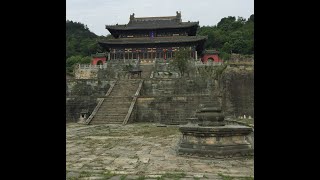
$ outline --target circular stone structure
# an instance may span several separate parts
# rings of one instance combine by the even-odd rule
[[[253,155],[253,149],[251,145],[248,141],[248,137],[253,131],[251,127],[236,125],[225,125],[224,118],[221,108],[216,106],[212,104],[207,105],[201,104],[196,112],[196,116],[197,120],[194,120],[183,126],[180,126],[179,130],[182,134],[182,137],[179,143],[178,154],[192,155],[218,158],[223,157],[238,156]]]
[[[202,126],[223,126],[225,125],[224,121],[224,117],[225,117],[220,107],[213,107],[215,106],[211,104],[211,105],[200,104],[198,111],[197,109],[195,114],[196,118],[201,122],[197,125]]]

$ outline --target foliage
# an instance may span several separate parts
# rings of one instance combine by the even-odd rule
[[[121,175],[120,180],[125,180],[127,175]]]
[[[102,36],[98,36],[89,30],[89,28],[85,25],[79,22],[75,22],[67,20],[66,23],[66,70],[68,74],[71,74],[74,68],[74,66],[78,63],[83,64],[87,64],[91,62],[91,54],[95,54],[97,52],[102,52],[102,48],[99,46],[98,41],[101,40],[107,37]]]
[[[111,172],[109,169],[108,171],[104,173],[104,177],[105,179],[109,179],[114,176],[116,176],[116,174]]]
[[[145,180],[145,176],[143,175],[141,176],[140,176],[136,179],[139,180]]]
[[[92,94],[93,91],[92,90],[91,86],[86,84],[82,82],[80,82],[74,85],[72,95],[79,96],[84,96],[88,95],[87,96]]]
[[[250,176],[251,177],[236,177],[220,174],[222,173],[218,173],[219,176],[224,180],[232,180],[236,179],[243,180],[254,180],[254,178]]]
[[[236,18],[232,16],[222,18],[216,26],[203,26],[198,29],[198,35],[207,35],[208,39],[205,44],[205,49],[212,49],[214,48],[220,51],[220,57],[225,60],[230,58],[230,53],[247,54],[254,54],[254,13],[246,20],[245,18],[241,17]]]
[[[190,60],[190,56],[191,50],[184,48],[180,48],[178,52],[177,50],[174,57],[172,62],[171,60],[171,65],[178,69],[182,77],[183,75],[184,77],[185,72],[187,72],[190,62],[187,62]]]
[[[91,57],[85,57],[78,55],[76,56],[72,56],[68,58],[67,57],[66,64],[66,69],[67,73],[72,73],[73,70],[76,64],[87,64],[91,62]]]
[[[72,56],[78,56],[76,55],[85,56],[89,56],[97,52],[102,52],[102,50],[100,46],[99,46],[97,42],[103,38],[105,37],[101,36],[98,36],[89,30],[89,28],[85,25],[79,22],[75,22],[66,20],[66,58],[68,58]]]
[[[197,67],[197,70],[201,78],[202,78],[207,81],[207,88],[213,89],[212,94],[215,97],[221,97],[223,92],[222,82],[221,80],[224,72],[228,65],[228,63],[224,63],[224,64],[217,66],[211,65],[207,66],[203,66]]]
[[[166,174],[162,175],[162,178],[177,179],[183,178],[187,175],[184,173],[164,173]]]
[[[131,64],[127,65],[126,64],[123,68],[123,71],[129,71],[133,69],[133,65]]]

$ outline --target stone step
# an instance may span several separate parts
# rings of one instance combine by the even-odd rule
[[[104,102],[101,106],[105,107],[109,105],[113,105],[109,107],[114,107],[119,108],[123,107],[123,108],[128,106],[129,104],[130,106],[131,101],[127,101],[123,102],[118,101],[110,102],[112,101],[105,103]]]
[[[116,122],[115,122],[102,121],[98,122],[92,122],[89,124],[122,124],[123,122],[122,121]]]
[[[130,85],[124,85],[118,84],[114,86],[113,90],[117,89],[122,90],[122,88],[126,88],[132,90],[136,88],[137,86],[138,88],[138,84],[132,85],[128,86]]]
[[[125,108],[126,109],[128,110],[130,106],[130,103],[126,104],[120,105],[111,104],[105,105],[102,106],[101,104],[99,111],[105,111],[112,110],[110,111],[117,109],[121,110],[122,111],[123,109],[123,112]]]
[[[94,116],[97,117],[121,117],[126,116],[128,112],[116,113],[113,114],[109,113],[105,112],[107,113],[98,113]]]
[[[105,105],[112,104],[114,106],[130,104],[132,100],[129,101],[125,100],[127,101],[122,101],[112,100],[114,101],[110,101],[102,102],[104,103],[100,105]]]
[[[101,105],[106,104],[123,104],[130,103],[131,102],[133,98],[129,99],[131,100],[120,100],[122,99],[116,100],[116,99],[103,102],[103,104]]]
[[[136,86],[134,89],[130,89],[125,87],[120,87],[122,88],[126,88],[126,90],[125,91],[121,89],[113,89],[113,90],[110,95],[111,95],[111,96],[116,94],[117,93],[123,93],[130,94],[136,92],[137,88]]]
[[[133,96],[134,95],[129,95],[131,96],[109,96],[103,100],[105,101],[103,102],[108,101],[114,100],[121,101],[131,101],[131,100]]]
[[[96,119],[91,122],[97,122],[95,123],[102,122],[123,122],[124,121],[124,117],[123,119]]]
[[[102,112],[104,113],[98,113],[94,116],[99,117],[122,117],[127,116],[125,115],[129,112],[124,112],[120,114],[119,113],[113,114]]]
[[[124,97],[120,98],[118,97],[111,96],[109,97],[104,99],[104,101],[109,102],[115,101],[116,102],[121,102],[132,101],[133,96]]]
[[[110,97],[117,96],[125,96],[130,97],[134,96],[135,92],[136,94],[136,89],[135,91],[125,92],[115,92],[110,94]]]
[[[111,105],[113,104],[103,105],[104,106],[101,105],[98,111],[98,112],[100,111],[104,111],[106,112],[111,111],[109,112],[115,111],[119,111],[123,112],[124,111],[128,111],[128,110],[130,106],[129,102],[128,104],[118,105],[113,105],[115,104]]]
[[[112,106],[108,108],[107,109],[104,105],[103,109],[102,107],[100,108],[102,111],[113,112],[123,112],[128,111],[129,105],[128,107],[120,106]]]
[[[132,98],[133,94],[132,95],[126,96],[123,95],[119,96],[112,96],[110,95],[104,99],[128,99]]]
[[[114,110],[107,109],[103,110],[103,109],[99,112],[102,112],[98,114],[120,114],[127,113],[129,108],[124,109],[126,110],[118,110],[114,109]]]
[[[119,104],[131,102],[133,98],[131,96],[130,98],[124,99],[108,99],[103,102],[103,104],[108,103],[114,103]]]
[[[123,90],[123,88],[130,89],[128,90],[133,90],[137,87],[139,86],[137,85],[128,86],[120,85],[115,85],[113,89],[113,90],[118,89],[119,90]]]
[[[124,120],[124,118],[112,119],[108,118],[110,119],[98,118],[92,121],[93,122],[109,122],[110,121],[115,122],[113,121],[120,122],[120,121],[123,122]]]

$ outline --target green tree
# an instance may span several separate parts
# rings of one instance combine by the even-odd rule
[[[178,69],[182,77],[187,72],[189,65],[189,60],[191,60],[190,55],[191,51],[189,49],[185,48],[180,48],[179,51],[176,51],[172,62],[171,63],[172,65]]]
[[[215,49],[219,51],[222,59],[230,57],[231,52],[235,53],[251,55],[254,53],[254,15],[252,14],[247,20],[241,16],[237,18],[232,16],[226,17],[221,19],[220,22],[213,26],[203,26],[198,29],[197,34],[204,36],[208,36],[208,40],[206,42],[204,46],[207,49]]]
[[[107,37],[102,36],[98,36],[89,30],[89,28],[85,25],[81,23],[77,22],[69,21],[67,19],[66,24],[66,58],[68,58],[72,56],[78,56],[76,55],[85,56],[89,56],[97,52],[102,52],[102,48],[98,45],[98,40],[101,40]]]
[[[76,63],[77,64],[87,64],[91,62],[91,57],[85,56],[87,57],[85,57],[79,55],[75,56],[72,56],[68,58],[67,57],[66,64],[66,69],[67,73],[72,73],[74,68],[75,68]]]

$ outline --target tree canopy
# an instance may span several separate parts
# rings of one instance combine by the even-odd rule
[[[172,62],[171,63],[172,65],[178,69],[182,77],[183,75],[184,77],[185,72],[187,72],[189,63],[191,50],[184,48],[180,48],[179,51],[176,51]]]
[[[75,22],[66,20],[66,58],[68,58],[72,56],[78,56],[76,55],[85,56],[89,56],[97,52],[102,52],[102,50],[99,46],[97,42],[99,41],[97,40],[104,38],[104,36],[97,36],[95,33],[91,32],[87,26],[79,22]]]
[[[247,20],[241,16],[237,18],[232,16],[222,18],[215,26],[203,26],[199,28],[197,34],[200,35],[207,35],[208,39],[205,44],[205,49],[215,49],[220,51],[221,55],[225,57],[229,54],[233,53],[242,54],[254,54],[254,14],[252,14]]]
[[[91,54],[95,54],[97,52],[102,52],[102,51],[101,47],[97,44],[98,40],[105,38],[104,36],[97,36],[95,33],[91,32],[87,26],[79,22],[75,22],[67,20],[66,23],[66,69],[67,73],[71,74],[73,70],[75,64],[80,63],[90,63],[91,59]]]

